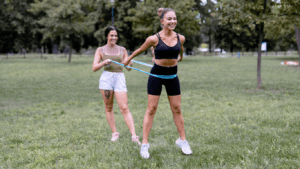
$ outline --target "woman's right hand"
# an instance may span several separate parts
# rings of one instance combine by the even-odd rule
[[[105,65],[105,66],[110,65],[111,61],[111,59],[107,59],[103,61]]]

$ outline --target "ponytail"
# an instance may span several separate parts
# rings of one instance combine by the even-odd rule
[[[164,8],[159,8],[157,11],[157,13],[159,17],[160,18],[161,18],[162,10],[163,12]]]

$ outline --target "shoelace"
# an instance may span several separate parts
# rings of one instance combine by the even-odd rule
[[[189,145],[187,141],[185,141],[187,140],[183,141],[182,146],[182,148],[187,149],[189,149]]]
[[[141,146],[142,151],[140,152],[146,152],[147,149],[148,151],[148,146],[146,145],[142,145],[142,148]]]

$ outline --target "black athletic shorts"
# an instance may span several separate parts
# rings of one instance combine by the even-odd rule
[[[147,90],[148,94],[153,95],[160,95],[162,90],[162,85],[164,85],[168,96],[173,96],[180,95],[181,93],[180,89],[180,85],[178,76],[172,79],[163,79],[155,77],[150,75],[148,79]],[[160,75],[172,75],[177,74],[177,65],[173,67],[165,67],[154,64],[154,65],[151,70],[152,75],[153,74]]]

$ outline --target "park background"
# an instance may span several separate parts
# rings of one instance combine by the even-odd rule
[[[138,1],[121,0],[113,2],[98,0],[91,1],[75,0],[42,0],[3,0],[0,5],[0,59],[0,149],[0,168],[299,168],[299,133],[299,84],[300,80],[299,67],[279,64],[285,61],[299,61],[299,13],[300,5],[297,0],[283,0],[279,1],[265,0],[244,1],[240,0],[204,1],[197,0],[179,1],[154,1],[150,0]],[[187,137],[194,152],[193,156],[183,156],[174,142],[178,137],[165,92],[162,93],[149,141],[151,145],[150,151],[151,159],[143,160],[139,155],[139,147],[130,141],[130,134],[116,103],[114,107],[117,127],[121,134],[120,141],[116,143],[109,142],[111,133],[104,114],[104,106],[98,87],[98,80],[102,71],[92,73],[93,54],[96,48],[105,44],[104,29],[113,23],[119,30],[118,44],[126,47],[129,53],[138,48],[144,41],[146,37],[152,35],[161,29],[156,10],[160,7],[169,7],[175,9],[179,21],[175,31],[186,37],[185,50],[186,55],[180,63],[178,73],[182,89],[182,110],[185,121]],[[134,117],[137,134],[142,137],[142,123],[147,103],[146,84],[148,76],[133,70],[125,73],[128,90],[129,108]],[[150,63],[152,58],[148,51],[135,59]],[[203,53],[197,49],[205,43],[209,51]],[[267,42],[267,51],[261,51],[261,42]],[[135,64],[136,67],[149,72],[150,68]],[[216,48],[221,49],[216,53]]]

